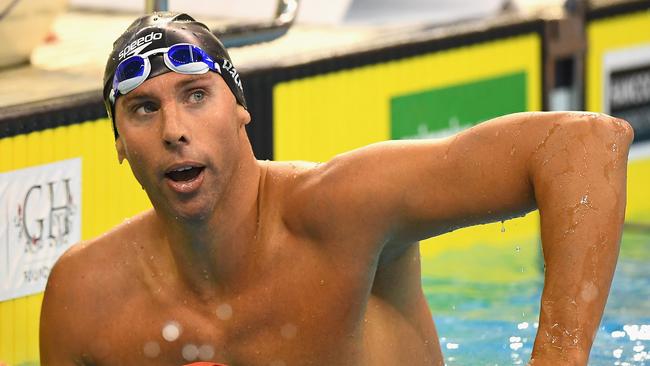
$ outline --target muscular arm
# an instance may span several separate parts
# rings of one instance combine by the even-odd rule
[[[558,364],[585,364],[607,297],[617,257],[625,206],[625,182],[628,149],[632,139],[632,131],[627,123],[604,115],[585,113],[521,113],[492,120],[444,140],[432,141],[382,143],[337,157],[319,169],[311,185],[319,187],[318,194],[302,201],[303,214],[316,223],[313,227],[328,226],[336,216],[340,235],[369,235],[375,232],[381,254],[402,251],[410,242],[443,233],[460,227],[505,219],[524,214],[536,208],[540,208],[543,248],[546,270],[539,330],[532,357],[533,365]]]
[[[546,267],[539,328],[531,360],[532,365],[585,365],[605,306],[617,259],[626,202],[626,174],[628,149],[632,139],[632,131],[627,123],[602,116],[588,116],[584,122],[580,120],[566,124],[554,125],[544,143],[532,158],[531,175],[541,216],[541,229],[544,257]]]

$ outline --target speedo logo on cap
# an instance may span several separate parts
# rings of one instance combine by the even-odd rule
[[[151,33],[139,38],[128,45],[119,53],[119,59],[121,60],[126,57],[132,54],[138,54],[142,50],[151,44],[154,40],[158,40],[162,38],[162,32],[151,32]]]

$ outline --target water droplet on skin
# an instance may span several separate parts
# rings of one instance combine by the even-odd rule
[[[203,345],[199,347],[198,352],[198,358],[203,361],[207,361],[212,359],[214,356],[215,352],[214,347],[213,347],[209,345]]]
[[[591,282],[589,282],[583,285],[580,295],[582,299],[586,302],[591,302],[596,299],[596,298],[598,294],[598,288]]]
[[[156,358],[160,353],[160,346],[157,342],[153,341],[150,341],[145,344],[143,348],[144,355],[149,358]]]
[[[580,204],[584,205],[588,205],[589,203],[588,195],[585,195],[581,198],[580,203]]]
[[[290,339],[294,338],[297,334],[297,327],[293,324],[289,323],[284,325],[281,329],[281,333],[282,337],[286,339]]]
[[[232,307],[228,304],[225,303],[218,306],[216,312],[217,317],[221,320],[227,320],[231,319],[233,312],[233,311]]]
[[[319,282],[320,286],[322,286],[326,283],[325,282],[324,280],[320,280],[320,284]]]
[[[180,325],[176,322],[172,321],[165,324],[162,330],[162,335],[165,340],[169,342],[172,342],[178,339],[181,333],[181,329]]]
[[[186,361],[193,361],[197,359],[199,354],[199,350],[197,346],[193,344],[187,344],[183,347],[182,351],[182,355],[183,357]]]

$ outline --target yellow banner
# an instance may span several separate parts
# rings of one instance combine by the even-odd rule
[[[97,236],[131,216],[151,206],[146,195],[132,175],[127,163],[123,165],[118,164],[110,121],[104,119],[0,139],[0,173],[81,157],[81,190],[81,236],[83,240]],[[12,366],[25,365],[37,365],[39,360],[38,343],[39,316],[43,294],[38,294],[0,303],[0,361]]]

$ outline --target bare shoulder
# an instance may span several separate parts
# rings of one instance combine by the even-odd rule
[[[264,173],[262,189],[266,195],[268,195],[275,199],[279,197],[283,198],[284,205],[295,197],[296,193],[302,192],[312,186],[314,180],[318,175],[321,170],[322,164],[318,163],[303,161],[288,161],[278,162],[264,161],[260,163]]]
[[[136,267],[127,263],[137,262],[136,253],[128,248],[133,239],[143,235],[141,232],[146,230],[151,213],[144,213],[119,225],[102,236],[73,245],[58,259],[49,276],[42,307],[40,339],[41,347],[41,357],[44,363],[61,364],[81,355],[85,349],[86,343],[94,337],[94,326],[105,317],[110,315],[124,297],[137,282],[137,272]]]
[[[285,162],[260,162],[265,174],[261,188],[265,196],[264,201],[273,206],[273,211],[281,215],[281,219],[294,234],[313,237],[318,233],[322,217],[332,216],[333,212],[323,202],[327,194],[325,187],[326,176],[331,169],[328,168],[330,163],[319,163],[303,161],[287,161]]]
[[[77,291],[86,289],[83,284],[90,284],[88,290],[97,290],[94,281],[102,280],[102,276],[109,276],[112,280],[107,282],[116,282],[121,271],[116,269],[116,264],[127,264],[138,253],[130,248],[144,243],[151,228],[152,211],[148,211],[124,222],[97,238],[75,244],[62,255],[55,265],[48,281],[48,290],[52,287],[57,288],[61,286],[73,287]],[[126,269],[131,267],[126,265],[118,267]]]
[[[382,185],[363,183],[370,178],[368,170],[386,154],[391,154],[402,146],[399,142],[388,141],[375,144],[336,156],[327,162],[320,163],[300,161],[262,163],[266,168],[264,191],[269,197],[273,197],[274,204],[282,216],[284,222],[294,234],[320,240],[340,242],[342,238],[350,237],[352,233],[349,229],[357,230],[361,228],[356,222],[363,214],[370,220],[369,214],[382,211],[373,209],[372,204],[381,205],[384,201],[380,195],[375,195],[375,200],[368,205],[368,198]],[[361,184],[364,189],[358,189]]]

